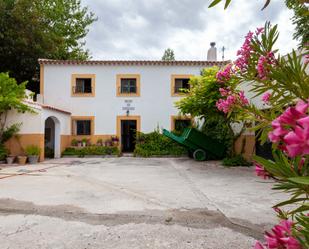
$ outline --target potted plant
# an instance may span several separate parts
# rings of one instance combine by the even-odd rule
[[[14,160],[15,160],[15,156],[11,155],[8,149],[8,154],[6,158],[7,165],[8,164],[13,164]]]
[[[97,146],[102,146],[103,144],[103,140],[101,138],[97,140]]]
[[[112,146],[112,140],[111,139],[107,139],[106,141],[105,139],[105,146]]]
[[[87,138],[83,138],[82,141],[82,146],[85,147],[86,147],[88,140]]]
[[[18,164],[22,165],[26,164],[27,158],[27,156],[21,155],[17,156],[17,158]]]
[[[78,140],[77,142],[77,146],[80,147],[82,147],[82,141]]]
[[[25,151],[27,156],[28,156],[29,162],[30,164],[34,164],[38,162],[40,152],[40,148],[39,147],[34,145],[29,145],[31,146],[26,147]]]
[[[112,143],[117,146],[119,142],[119,138],[116,136],[112,136]]]
[[[76,139],[72,139],[71,144],[73,146],[78,146],[78,140]]]

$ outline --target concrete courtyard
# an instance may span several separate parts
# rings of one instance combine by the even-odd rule
[[[66,158],[47,161],[38,165],[1,168],[0,173],[0,233],[1,249],[19,249],[24,248],[39,249],[60,249],[64,248],[83,249],[99,248],[107,249],[184,248],[201,249],[242,249],[251,248],[255,240],[263,238],[263,231],[270,228],[276,221],[275,215],[270,206],[284,199],[284,194],[271,191],[272,183],[255,177],[253,168],[224,168],[217,162],[197,162],[184,158],[159,158],[147,159],[122,157],[120,158]]]

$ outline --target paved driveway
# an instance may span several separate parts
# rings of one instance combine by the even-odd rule
[[[272,183],[263,181],[254,176],[253,168],[224,168],[217,162],[196,162],[186,159],[146,159],[121,157],[105,159],[65,159],[53,160],[33,166],[3,168],[0,172],[0,234],[1,248],[19,249],[24,248],[34,249],[39,248],[64,248],[83,249],[97,248],[112,249],[179,248],[240,249],[251,248],[255,240],[261,238],[263,230],[270,227],[276,222],[271,206],[278,201],[282,200],[284,195],[269,191]]]

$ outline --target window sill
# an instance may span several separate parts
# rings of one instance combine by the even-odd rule
[[[74,94],[71,94],[71,97],[95,97],[95,94],[93,93],[78,93]]]
[[[188,96],[188,93],[172,93],[171,96],[174,97],[184,97]]]
[[[140,94],[138,93],[117,93],[117,97],[140,97]]]

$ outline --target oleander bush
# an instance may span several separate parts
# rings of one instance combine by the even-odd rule
[[[134,152],[134,155],[137,156],[145,157],[170,155],[171,156],[178,156],[185,155],[187,154],[187,150],[183,147],[177,144],[177,143],[166,137],[157,130],[153,131],[155,132],[147,133],[147,134],[139,132],[137,133],[136,144]]]
[[[73,147],[66,148],[66,150],[61,154],[64,156],[76,156],[83,157],[87,155],[119,155],[120,152],[119,151],[118,147],[114,146],[95,146],[94,145],[90,146],[77,148],[71,148]]]

